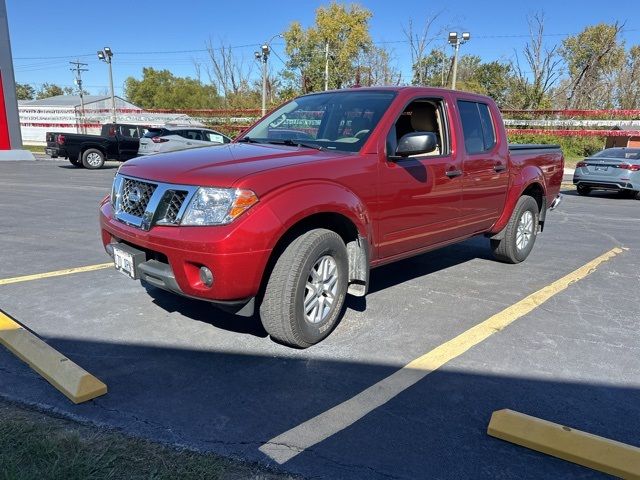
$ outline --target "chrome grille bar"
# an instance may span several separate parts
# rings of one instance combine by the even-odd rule
[[[159,182],[155,182],[117,174],[113,184],[112,201],[115,218],[124,223],[147,231],[154,225],[175,226],[179,224],[190,201],[199,187],[187,185],[181,185]]]

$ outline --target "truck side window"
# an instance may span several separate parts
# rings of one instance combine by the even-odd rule
[[[435,133],[437,140],[437,146],[434,151],[420,156],[427,155],[438,156],[448,154],[448,145],[444,128],[443,118],[443,105],[441,100],[424,98],[412,101],[404,110],[398,118],[388,134],[387,139],[387,151],[389,155],[393,155],[400,139],[406,134],[416,132],[430,132]]]
[[[458,104],[463,130],[465,149],[467,153],[472,154],[482,153],[491,149],[495,146],[496,142],[495,132],[493,126],[489,109],[486,104],[476,102],[459,100]]]

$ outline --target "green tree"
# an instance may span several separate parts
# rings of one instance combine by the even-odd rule
[[[328,88],[339,88],[355,83],[357,70],[357,60],[361,52],[371,49],[372,45],[368,22],[372,15],[370,11],[356,4],[347,6],[333,2],[325,7],[319,7],[316,11],[315,25],[304,30],[299,22],[293,22],[284,34],[286,45],[286,52],[289,57],[287,64],[288,69],[297,73],[300,89],[304,92],[316,91],[324,89],[324,73],[327,62],[329,73]]]
[[[475,69],[472,78],[475,92],[490,96],[501,107],[506,104],[511,85],[512,77],[511,65],[497,61],[490,62],[481,64]]]
[[[421,85],[442,87],[448,85],[449,74],[451,63],[451,58],[441,49],[432,49],[429,54],[420,58],[412,67],[413,74],[412,85]]]
[[[624,42],[618,38],[623,27],[620,23],[610,24],[601,23],[597,25],[587,27],[579,34],[568,37],[562,41],[560,52],[567,66],[570,77],[570,82],[567,98],[567,108],[605,108],[613,106],[613,86],[610,81],[610,76],[615,72],[621,69],[625,60]]]
[[[42,99],[62,95],[70,95],[73,93],[73,89],[70,87],[65,87],[63,88],[55,84],[51,83],[44,83],[41,87],[36,94],[36,99]]]
[[[199,81],[188,77],[177,77],[167,70],[157,70],[146,66],[143,70],[143,78],[139,80],[129,76],[125,81],[125,97],[131,102],[143,108],[165,108],[169,109],[192,108],[217,108],[220,104],[220,99],[214,86],[203,84]]]
[[[392,53],[387,48],[374,46],[367,50],[360,53],[357,63],[355,83],[364,86],[399,85],[401,80],[402,75],[398,69],[393,63]]]
[[[24,84],[16,83],[16,95],[18,100],[33,100],[36,94],[35,90],[32,86],[28,84]]]

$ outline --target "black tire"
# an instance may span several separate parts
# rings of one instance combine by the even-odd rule
[[[75,167],[80,168],[84,167],[81,159],[77,159],[69,158],[69,162]]]
[[[536,200],[532,197],[523,194],[518,201],[507,225],[504,231],[504,235],[502,239],[491,239],[491,246],[496,259],[503,262],[515,264],[524,261],[530,253],[534,245],[537,236],[539,220],[539,209]],[[529,221],[524,218],[529,212],[531,224],[529,236],[518,235],[524,233],[518,231],[520,227],[525,228],[524,224],[529,225]]]
[[[86,149],[82,154],[82,164],[85,168],[90,169],[97,169],[102,168],[105,162],[105,158],[103,153],[97,149]]]
[[[623,198],[624,199],[635,199],[638,193],[638,192],[632,190],[622,189],[618,192],[619,197]]]
[[[291,242],[277,260],[268,281],[260,310],[262,324],[273,340],[293,347],[306,348],[321,341],[330,334],[342,314],[348,283],[348,258],[345,245],[341,237],[332,231],[324,229],[314,229],[302,235]],[[305,297],[321,299],[312,303],[321,309],[329,294],[324,289],[318,294],[318,290],[307,290],[307,283],[312,277],[312,270],[328,257],[334,261],[335,270],[331,267],[328,272],[335,271],[337,275],[336,286],[333,296],[333,302],[323,315],[322,310],[311,309],[311,315],[320,311],[320,317],[311,322],[305,313]]]
[[[576,188],[578,195],[584,196],[588,196],[590,194],[591,190],[591,188],[585,186],[579,185],[578,184]]]

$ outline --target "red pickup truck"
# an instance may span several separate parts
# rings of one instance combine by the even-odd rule
[[[497,260],[513,263],[525,261],[545,223],[547,211],[559,203],[564,161],[560,147],[540,145],[509,146],[499,110],[489,97],[435,88],[397,87],[345,89],[301,96],[267,115],[229,145],[136,158],[122,165],[115,177],[111,194],[99,205],[102,240],[117,269],[131,277],[184,296],[205,300],[241,315],[252,315],[257,303],[264,328],[278,342],[304,349],[326,337],[342,316],[346,294],[365,296],[371,268],[431,250],[478,235],[487,235]]]

